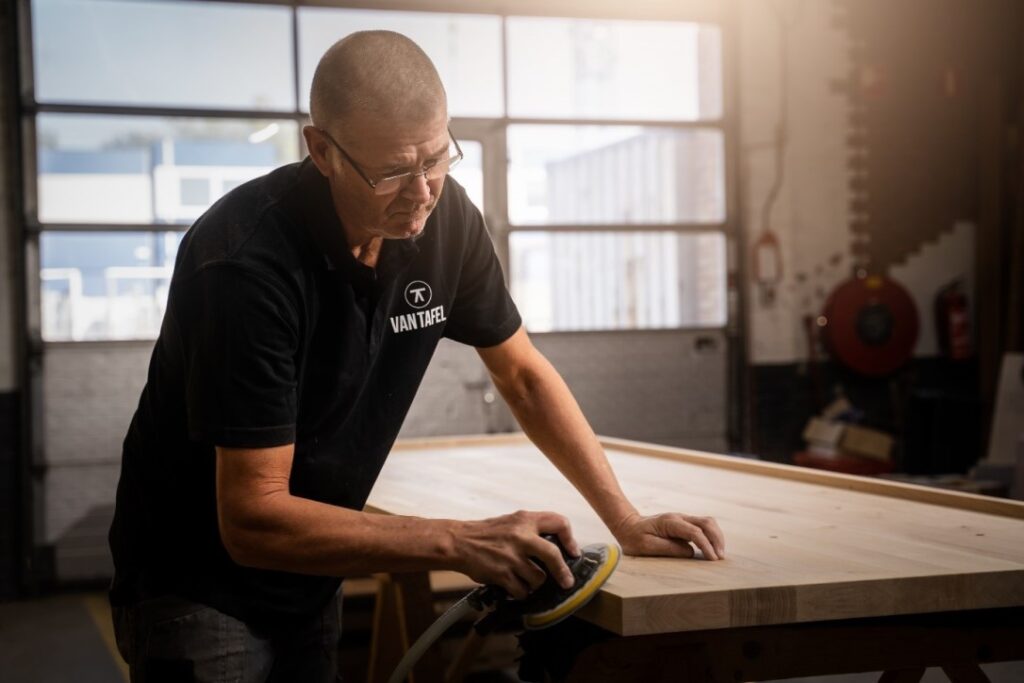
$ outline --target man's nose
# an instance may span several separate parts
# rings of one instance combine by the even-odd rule
[[[403,190],[402,195],[406,198],[419,203],[423,203],[429,200],[431,195],[431,189],[424,173],[414,174]]]

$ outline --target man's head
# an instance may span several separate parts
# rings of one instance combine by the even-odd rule
[[[369,184],[386,177],[421,169],[448,157],[447,103],[444,88],[430,59],[415,43],[398,33],[386,31],[367,31],[352,34],[334,44],[321,58],[313,78],[310,100],[311,124],[302,130],[313,161],[330,183],[334,204],[351,246],[365,244],[374,237],[405,238],[418,236],[440,195],[445,177],[429,180],[421,174],[406,178],[401,188],[389,194],[378,194]]]

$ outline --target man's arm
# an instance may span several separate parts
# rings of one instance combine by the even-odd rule
[[[503,586],[513,597],[522,598],[543,582],[545,575],[529,558],[539,557],[565,587],[574,580],[555,546],[539,537],[541,533],[556,533],[570,551],[577,548],[566,518],[551,512],[521,512],[481,521],[460,521],[374,514],[339,507],[291,495],[288,484],[295,448],[291,445],[273,448],[249,449],[216,448],[216,489],[219,531],[226,550],[237,564],[267,569],[328,576],[357,575],[383,571],[398,572],[446,569],[461,571],[479,582]]]
[[[708,560],[724,558],[724,536],[713,518],[673,513],[644,517],[626,499],[597,439],[561,376],[531,343],[524,329],[520,328],[513,336],[498,346],[477,349],[496,385],[527,435],[586,499],[616,537],[627,554],[693,557],[692,541]]]

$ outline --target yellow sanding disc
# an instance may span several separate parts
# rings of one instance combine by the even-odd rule
[[[536,630],[551,626],[561,621],[574,613],[585,605],[593,598],[615,570],[619,561],[621,552],[618,546],[613,544],[594,544],[583,547],[583,555],[596,554],[600,556],[598,569],[587,579],[583,585],[577,588],[569,598],[551,609],[541,612],[525,615],[522,622],[527,630]]]

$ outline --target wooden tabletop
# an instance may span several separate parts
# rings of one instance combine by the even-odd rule
[[[628,497],[645,514],[667,511],[714,516],[726,536],[727,559],[719,560],[624,557],[616,573],[580,616],[618,634],[631,635],[953,610],[1024,606],[1024,503],[614,439],[601,440]],[[476,520],[521,509],[558,511],[569,518],[580,543],[615,540],[584,500],[533,445],[519,434],[490,437],[459,437],[398,442],[370,496],[367,510],[396,514]]]

